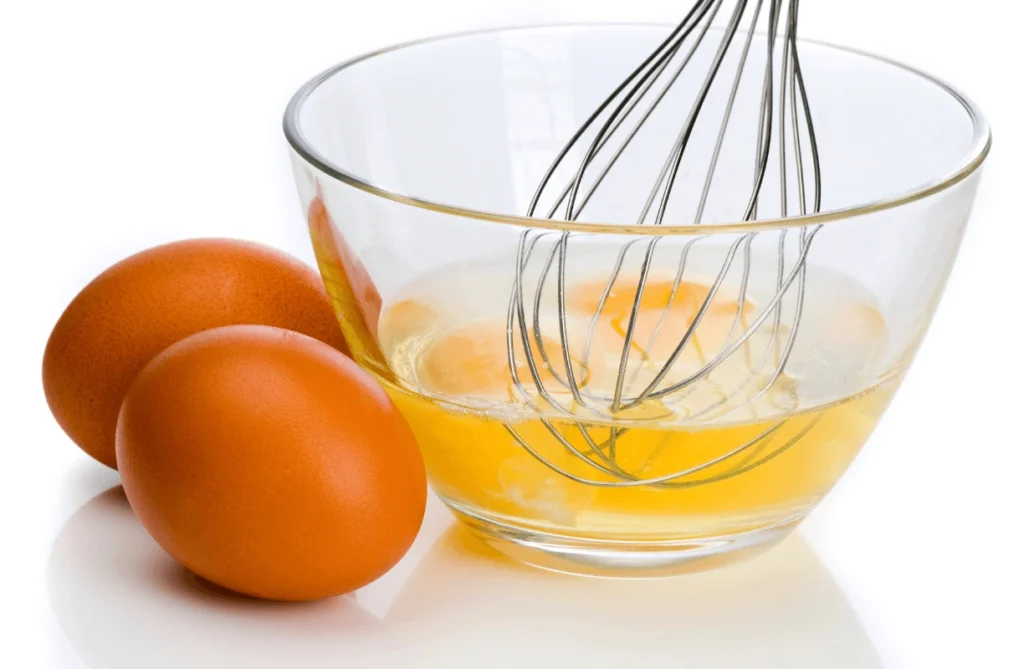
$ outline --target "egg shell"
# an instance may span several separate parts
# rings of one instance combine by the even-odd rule
[[[168,348],[145,367],[126,396],[117,428],[117,453],[123,485],[130,504],[150,534],[177,562],[217,585],[252,596],[278,600],[308,600],[345,593],[369,583],[388,571],[408,550],[422,522],[427,491],[423,461],[410,428],[380,385],[342,353],[304,335],[265,326],[231,326],[198,333]]]
[[[96,460],[116,469],[114,433],[120,403],[136,375],[151,358],[171,344],[191,334],[215,327],[234,324],[260,324],[287,328],[313,337],[346,351],[338,322],[317,272],[299,261],[277,250],[249,242],[224,239],[194,239],[151,248],[115,264],[94,279],[75,297],[55,325],[45,350],[42,369],[45,394],[54,417],[71,439]]]

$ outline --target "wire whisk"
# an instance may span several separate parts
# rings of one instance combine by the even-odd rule
[[[795,344],[804,308],[808,254],[820,225],[792,231],[748,232],[733,237],[699,288],[685,277],[695,272],[695,245],[710,245],[712,235],[690,235],[665,263],[659,249],[666,237],[658,234],[631,238],[617,250],[591,313],[581,316],[566,278],[573,257],[585,257],[586,232],[527,231],[520,236],[507,315],[507,355],[515,393],[537,411],[555,444],[586,464],[595,476],[579,476],[554,463],[512,425],[505,426],[518,444],[554,470],[582,484],[607,487],[688,487],[743,473],[781,454],[814,428],[814,420],[781,439],[784,418],[710,460],[680,471],[645,477],[642,468],[625,469],[615,454],[634,414],[653,407],[692,425],[738,417],[779,389]],[[651,121],[665,99],[696,74],[682,126],[668,145],[652,186],[641,193],[614,192],[616,199],[637,199],[636,226],[709,225],[709,198],[718,179],[749,180],[748,196],[733,199],[732,221],[753,222],[768,206],[780,217],[821,211],[820,152],[799,57],[797,35],[799,0],[733,0],[723,28],[712,28],[727,0],[698,0],[668,36],[603,100],[557,154],[534,193],[527,214],[576,222],[610,183],[622,156],[646,134],[660,132]],[[752,169],[746,175],[718,173],[724,144],[737,130],[733,119],[742,81],[760,81],[755,141],[749,152]],[[754,298],[752,287],[752,244],[757,235],[778,235],[771,289]],[[619,341],[611,377],[597,379],[596,340],[607,327],[609,305],[624,296],[627,309],[614,323]],[[715,350],[695,350],[712,314],[726,294],[736,310],[725,333],[714,337]],[[704,174],[695,196],[679,203],[679,179],[681,172]],[[653,320],[644,315],[654,281],[667,267],[671,280],[658,283],[660,312]],[[710,120],[714,142],[706,156],[693,148],[695,135]],[[745,373],[723,385],[714,374],[742,356]],[[672,310],[684,300],[692,300],[692,313],[682,322]],[[708,102],[713,92],[725,97],[719,117]],[[640,255],[638,272],[624,270],[631,253]],[[778,201],[765,192],[769,182],[779,182]],[[542,317],[542,305],[552,304],[557,318]]]

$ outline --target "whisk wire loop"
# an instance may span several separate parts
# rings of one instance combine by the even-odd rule
[[[557,233],[528,230],[520,235],[507,314],[506,349],[515,394],[537,413],[552,442],[595,473],[595,477],[580,476],[555,463],[511,425],[505,427],[518,444],[549,468],[581,484],[603,487],[689,487],[750,471],[794,445],[817,423],[811,420],[780,446],[768,447],[790,419],[780,418],[752,439],[684,470],[644,477],[653,453],[641,467],[625,468],[619,458],[625,434],[646,424],[629,413],[646,408],[684,429],[745,414],[752,416],[783,382],[797,341],[806,301],[807,257],[821,226],[801,228],[794,253],[787,259],[787,230],[778,231],[772,295],[752,299],[753,243],[759,232],[739,234],[728,245],[703,295],[694,296],[685,280],[694,247],[715,235],[692,238],[681,246],[662,310],[648,332],[648,292],[663,236],[646,240],[636,276],[626,279],[626,262],[640,239],[626,240],[616,253],[592,313],[582,319],[570,311],[568,277],[575,239],[587,237],[570,229]],[[656,111],[692,69],[702,48],[711,54],[688,103],[688,110],[639,209],[635,225],[672,225],[673,199],[684,163],[692,175],[696,159],[690,150],[700,120],[707,117],[708,100],[732,55],[735,63],[690,219],[683,222],[704,226],[723,150],[734,125],[733,116],[748,76],[760,77],[752,179],[738,219],[753,222],[764,205],[764,185],[774,180],[779,184],[779,213],[820,211],[822,199],[821,159],[797,43],[799,0],[735,0],[717,45],[706,41],[727,0],[697,0],[680,22],[599,104],[559,150],[541,178],[526,211],[532,217],[550,196],[547,217],[578,221],[630,148],[650,127]],[[615,295],[627,283],[628,311],[615,320],[622,328],[612,382],[596,383],[595,339]],[[693,353],[709,316],[728,292],[737,309],[716,348]],[[715,373],[740,355],[747,369],[738,382],[726,384]],[[762,73],[749,66],[761,18],[766,21]],[[685,300],[697,305],[683,327],[671,318]],[[665,336],[675,337],[667,355],[657,361],[652,352]],[[554,185],[576,150],[583,154],[560,187]],[[739,462],[712,476],[692,477],[736,458]],[[553,319],[541,315],[553,289]],[[567,436],[566,427],[580,435],[582,447]],[[676,371],[683,359],[692,366],[695,356],[702,364]],[[598,430],[608,433],[602,441],[594,437]],[[746,19],[743,38],[736,40]]]

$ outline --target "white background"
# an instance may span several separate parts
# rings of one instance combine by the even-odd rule
[[[164,560],[126,518],[100,512],[76,524],[83,543],[56,552],[53,539],[87,500],[116,483],[116,476],[80,454],[48,415],[38,374],[45,338],[67,302],[92,276],[129,253],[165,241],[203,234],[257,239],[311,260],[279,127],[289,95],[311,75],[350,55],[405,39],[461,29],[550,19],[672,19],[688,0],[428,0],[225,2],[181,0],[171,2],[27,1],[0,6],[0,419],[0,580],[0,667],[123,667],[127,657],[143,658],[164,625],[181,643],[133,666],[177,666],[175,656],[200,666],[249,666],[284,649],[329,666],[421,666],[442,646],[494,648],[493,662],[516,654],[536,667],[569,660],[584,647],[560,648],[558,620],[513,643],[511,630],[547,607],[545,596],[563,597],[583,617],[602,600],[569,598],[580,586],[554,579],[514,605],[494,596],[501,623],[454,614],[474,601],[450,599],[429,631],[430,597],[407,626],[404,649],[344,644],[346,616],[312,610],[251,609],[202,620],[202,639],[174,603],[163,603],[143,578],[131,581],[133,555]],[[1021,326],[1024,169],[1024,114],[1020,4],[1003,0],[803,0],[801,34],[879,52],[935,73],[964,89],[989,116],[996,138],[971,226],[942,306],[910,376],[872,440],[845,479],[802,529],[804,544],[786,550],[814,549],[822,574],[836,582],[866,647],[884,667],[1021,667],[1024,457]],[[849,666],[840,659],[810,664],[765,640],[810,648],[821,641],[811,616],[758,620],[759,629],[708,629],[690,655],[685,648],[664,666],[736,666],[736,656],[714,650],[758,640],[743,666]],[[621,656],[638,661],[695,617],[687,608],[720,605],[683,595],[656,620],[664,632]],[[596,658],[627,650],[611,619],[591,636]],[[474,588],[518,577],[528,591],[532,576],[487,566]],[[386,607],[401,579],[362,597],[364,608]],[[308,625],[338,625],[337,632],[309,641]],[[69,633],[66,612],[70,609],[91,623]],[[447,522],[444,512],[434,509],[435,530]],[[104,582],[103,568],[126,581]],[[117,629],[137,617],[148,625]],[[477,667],[491,664],[482,650],[476,657]],[[303,666],[285,661],[259,666]],[[457,568],[442,561],[442,575]]]

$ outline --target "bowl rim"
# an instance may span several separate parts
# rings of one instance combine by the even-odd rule
[[[582,222],[492,212],[443,203],[390,190],[331,163],[303,135],[298,120],[303,104],[319,86],[335,75],[360,63],[385,54],[435,42],[481,35],[557,29],[592,28],[672,28],[673,24],[658,22],[576,22],[546,23],[451,32],[402,42],[367,52],[331,66],[305,83],[290,99],[283,116],[283,129],[287,141],[297,155],[323,173],[361,191],[401,204],[464,218],[525,228],[638,236],[704,235],[798,228],[854,218],[906,205],[942,192],[968,178],[981,167],[991,150],[992,136],[988,121],[970,98],[948,82],[902,62],[864,50],[814,39],[799,38],[801,42],[833,49],[873,60],[902,70],[937,85],[964,108],[972,122],[974,134],[970,146],[952,171],[943,176],[902,193],[853,206],[810,214],[743,222],[652,226],[620,223]]]

